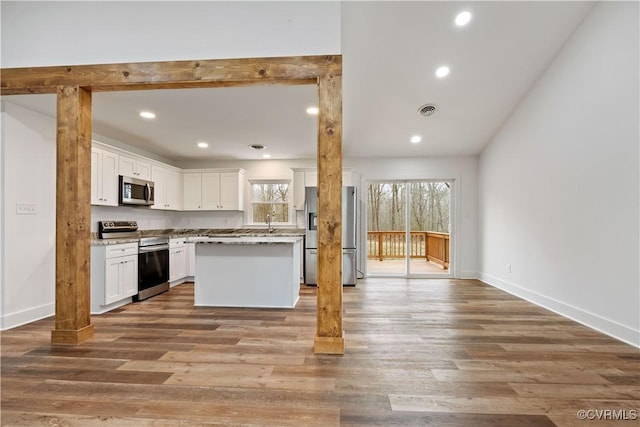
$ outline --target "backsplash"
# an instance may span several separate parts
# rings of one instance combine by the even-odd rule
[[[235,211],[227,211],[219,212],[213,211],[201,212],[189,211],[191,212],[154,210],[144,207],[138,207],[120,206],[116,207],[98,206],[92,206],[91,232],[98,232],[98,221],[119,220],[134,220],[138,222],[138,226],[140,230],[174,229],[199,228],[241,228],[243,225],[243,213]]]

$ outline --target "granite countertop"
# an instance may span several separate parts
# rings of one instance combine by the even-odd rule
[[[91,246],[103,246],[119,244],[134,243],[138,243],[139,238],[133,238],[101,239],[92,236],[91,242]]]
[[[138,237],[134,238],[112,239],[98,239],[98,233],[92,233],[91,238],[91,246],[99,246],[137,242],[139,237],[164,236],[171,238],[215,237],[303,237],[306,230],[298,228],[287,228],[275,229],[269,234],[265,228],[242,228],[240,229],[170,229],[142,230],[138,231]]]
[[[229,235],[225,237],[198,237],[193,240],[195,243],[204,244],[222,244],[241,245],[274,244],[293,244],[302,240],[302,236],[279,236],[271,234],[271,235],[256,236],[246,235]]]

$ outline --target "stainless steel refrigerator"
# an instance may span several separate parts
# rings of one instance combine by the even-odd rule
[[[343,250],[342,265],[342,271],[343,285],[348,286],[356,286],[356,255],[357,251],[356,242],[356,190],[354,186],[343,187],[342,198],[342,246]],[[317,199],[317,187],[306,187],[305,196],[305,217],[306,221],[305,254],[304,270],[305,284],[310,285],[317,285],[317,210],[318,206]]]

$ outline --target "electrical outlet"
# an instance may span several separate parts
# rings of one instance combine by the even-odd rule
[[[506,271],[509,273],[511,273],[512,269],[511,264],[507,264],[506,267]]]
[[[36,205],[35,204],[23,203],[17,203],[16,206],[16,213],[19,214],[23,215],[28,214],[32,215],[37,213]]]

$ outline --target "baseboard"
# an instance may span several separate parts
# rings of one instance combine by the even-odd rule
[[[464,271],[462,272],[458,272],[456,278],[461,279],[478,279],[479,277],[478,273],[476,272],[468,271]]]
[[[7,330],[43,319],[55,315],[55,303],[51,303],[17,312],[3,315],[0,319],[1,323],[0,330]]]
[[[173,287],[179,285],[183,283],[189,282],[193,282],[194,281],[194,277],[192,276],[189,276],[182,278],[170,283],[170,287]]]
[[[489,285],[526,300],[532,303],[598,331],[635,347],[640,347],[640,330],[636,330],[601,316],[526,289],[515,284],[505,281],[484,273],[480,273],[479,280]]]

